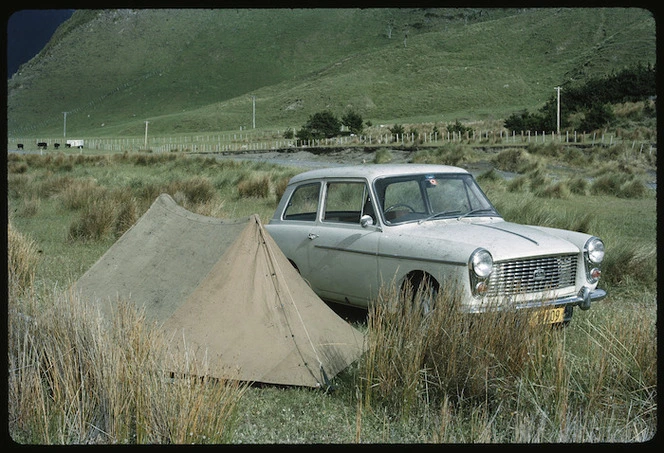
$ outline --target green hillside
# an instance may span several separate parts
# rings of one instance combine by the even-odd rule
[[[608,73],[638,63],[656,63],[655,19],[649,11],[635,8],[584,8],[560,9],[517,9],[248,9],[82,10],[60,27],[47,47],[8,81],[8,136],[56,136],[62,134],[63,112],[67,112],[67,132],[89,136],[141,135],[148,120],[152,134],[226,131],[252,127],[252,96],[256,101],[256,127],[300,127],[311,114],[326,109],[340,115],[352,108],[372,123],[442,120],[446,121],[502,118],[519,109],[537,109],[554,93],[555,86],[582,82],[586,77]]]

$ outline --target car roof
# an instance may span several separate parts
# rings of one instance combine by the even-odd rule
[[[468,174],[466,170],[459,167],[444,165],[422,164],[368,164],[362,165],[341,166],[311,170],[298,174],[291,178],[289,184],[293,184],[308,180],[326,178],[365,178],[371,181],[379,177],[394,176],[429,173],[461,173]]]

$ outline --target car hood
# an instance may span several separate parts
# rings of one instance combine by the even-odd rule
[[[451,219],[439,220],[409,224],[409,233],[435,241],[448,241],[458,246],[465,244],[468,249],[481,247],[487,249],[496,261],[535,256],[575,253],[580,251],[576,245],[547,231],[540,230],[536,227],[507,222],[501,219],[472,218],[460,219]]]

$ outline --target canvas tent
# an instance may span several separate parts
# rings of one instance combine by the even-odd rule
[[[144,310],[147,321],[156,321],[171,338],[184,339],[188,347],[207,359],[209,375],[220,378],[234,378],[245,381],[316,387],[323,384],[358,358],[364,350],[364,336],[335,313],[315,294],[288,261],[255,215],[243,219],[225,220],[195,214],[176,204],[170,196],[162,193],[150,208],[74,285],[74,290],[100,306],[102,313],[111,314],[119,299],[128,299]]]

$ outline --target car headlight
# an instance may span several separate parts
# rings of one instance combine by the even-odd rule
[[[596,237],[592,237],[587,241],[585,245],[585,249],[586,255],[589,261],[595,264],[601,264],[604,258],[604,243],[600,239]]]
[[[470,276],[471,289],[474,296],[482,296],[486,294],[489,288],[488,281],[493,269],[493,259],[491,255],[487,250],[479,248],[474,251],[470,256],[468,264]]]
[[[491,254],[487,250],[483,249],[476,249],[471,255],[469,262],[469,266],[476,276],[480,278],[484,279],[489,277],[492,271],[493,265],[493,260]]]
[[[587,281],[591,283],[596,283],[599,279],[601,275],[601,264],[604,258],[604,243],[598,237],[591,237],[586,243],[584,247],[584,253]]]

